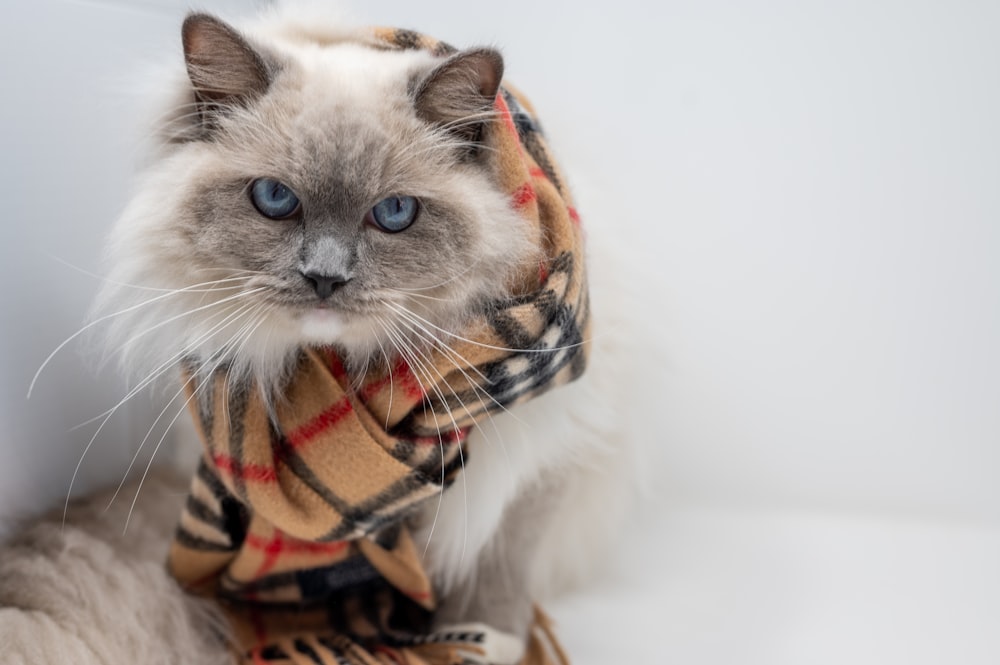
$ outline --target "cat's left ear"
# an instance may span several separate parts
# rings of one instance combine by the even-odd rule
[[[457,53],[435,68],[415,86],[414,101],[418,117],[445,129],[462,140],[474,142],[480,141],[483,125],[492,112],[503,74],[504,66],[502,56],[494,49],[482,48]]]

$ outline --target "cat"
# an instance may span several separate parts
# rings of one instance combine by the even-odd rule
[[[120,349],[122,366],[136,375],[139,389],[176,375],[182,361],[208,371],[221,366],[271,393],[280,392],[302,346],[333,345],[353,372],[448,341],[475,310],[508,294],[514,275],[538,261],[537,246],[484,165],[480,133],[503,76],[503,56],[489,47],[436,55],[425,50],[377,50],[356,45],[357,29],[286,3],[236,27],[204,13],[188,16],[182,32],[184,67],[164,83],[169,99],[159,114],[158,141],[131,201],[111,233],[108,281],[95,309],[110,320],[109,347]],[[532,605],[591,577],[634,493],[635,448],[627,393],[631,346],[642,340],[622,278],[629,271],[614,258],[609,228],[587,221],[594,325],[590,366],[581,379],[491,418],[469,435],[470,462],[459,480],[415,520],[416,540],[441,603],[435,617],[438,627],[479,622],[523,639],[532,618]],[[147,662],[221,663],[229,658],[216,637],[221,620],[211,607],[184,594],[161,569],[166,543],[183,498],[184,483],[162,470],[144,483],[127,538],[114,535],[97,517],[102,499],[89,499],[72,511],[65,529],[50,521],[30,527],[0,554],[0,640],[25,662],[125,663],[141,652]]]

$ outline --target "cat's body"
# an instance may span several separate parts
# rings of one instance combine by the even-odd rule
[[[181,359],[209,372],[223,364],[266,391],[286,380],[299,346],[335,343],[356,373],[401,353],[410,361],[447,340],[476,309],[505,294],[517,272],[538,259],[537,245],[483,166],[476,123],[486,116],[502,70],[498,55],[488,49],[434,57],[424,51],[383,52],[340,42],[356,33],[286,9],[249,24],[244,38],[204,16],[184,28],[189,80],[179,80],[161,151],[115,231],[110,284],[102,299],[104,311],[127,311],[111,321],[128,365],[140,368],[142,377],[172,373]],[[469,464],[452,487],[422,508],[413,525],[426,567],[442,600],[437,625],[483,623],[515,636],[525,635],[534,603],[590,574],[630,497],[634,459],[629,436],[629,304],[620,290],[623,268],[603,241],[609,230],[594,219],[590,232],[593,339],[589,368],[581,379],[483,421],[468,439]],[[53,524],[36,525],[17,548],[0,553],[0,639],[26,662],[131,663],[140,652],[145,662],[222,663],[227,657],[204,619],[207,610],[174,586],[161,564],[183,489],[160,478],[143,490],[127,538],[112,537],[124,518],[113,512],[97,527],[98,500],[80,508],[64,534]],[[399,234],[376,228],[364,210],[395,196],[397,215],[405,202],[397,194],[417,196],[421,215]],[[264,215],[288,193],[270,184],[262,203],[253,188],[266,177],[294,191],[300,207],[290,215]],[[81,580],[106,579],[99,589]],[[45,555],[32,564],[26,552]],[[106,546],[115,556],[93,554]]]
[[[64,525],[61,510],[28,525],[0,548],[0,643],[5,665],[46,665],[65,662],[77,665],[125,665],[139,660],[150,665],[218,665],[228,662],[228,653],[217,632],[224,621],[215,608],[182,591],[166,571],[163,560],[187,491],[187,479],[172,473],[155,472],[145,482],[127,531],[122,530],[130,509],[128,501],[111,501],[112,491],[98,493],[72,505]]]

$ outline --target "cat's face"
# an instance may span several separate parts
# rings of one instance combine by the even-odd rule
[[[150,333],[151,343],[199,357],[224,356],[253,365],[260,373],[303,344],[338,344],[354,361],[393,354],[396,347],[445,330],[460,334],[463,320],[489,300],[502,295],[513,271],[532,259],[527,227],[495,185],[487,146],[480,144],[479,128],[484,114],[489,114],[503,68],[498,55],[490,51],[467,52],[444,60],[421,51],[382,51],[348,43],[323,45],[285,41],[252,45],[219,21],[203,16],[188,18],[184,30],[189,103],[176,112],[166,129],[174,142],[151,171],[115,231],[112,276],[116,281],[163,289],[186,289],[135,310],[137,327],[159,326],[166,334]],[[126,288],[109,289],[106,300],[130,303]]]

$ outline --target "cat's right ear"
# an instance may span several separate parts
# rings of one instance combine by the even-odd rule
[[[211,15],[200,13],[192,13],[187,16],[182,26],[182,40],[187,70],[196,98],[203,111],[220,110],[237,105],[244,106],[265,93],[270,85],[275,67],[234,29],[227,24]]]

